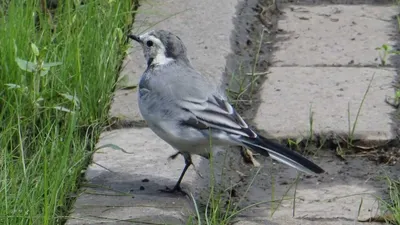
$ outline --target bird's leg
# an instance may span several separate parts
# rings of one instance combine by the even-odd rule
[[[171,189],[167,187],[166,189],[162,190],[159,191],[167,193],[172,193],[179,192],[185,195],[187,195],[187,193],[181,189],[180,185],[183,178],[188,168],[192,165],[192,161],[190,155],[188,154],[183,154],[183,155],[185,158],[185,167],[184,167],[182,172],[177,182],[173,188]],[[180,153],[178,153],[174,155],[178,155]]]
[[[245,147],[241,147],[241,154],[243,159],[246,164],[251,164],[255,167],[260,167],[260,163],[252,156],[256,155],[250,151],[250,150]]]
[[[168,157],[168,160],[172,160],[176,159],[177,156],[183,153],[180,152],[178,152]],[[193,168],[198,175],[199,177],[203,178],[203,175],[198,171],[193,163],[190,164],[194,167]],[[209,154],[204,154],[206,155],[200,155],[203,157],[207,159],[211,158],[210,157]]]

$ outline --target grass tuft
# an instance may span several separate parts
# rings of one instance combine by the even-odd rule
[[[75,5],[73,1],[60,1],[51,22],[48,14],[42,12],[38,1],[26,0],[22,5],[20,1],[10,1],[6,9],[1,7],[0,22],[0,107],[0,224],[58,224],[63,222],[73,200],[73,196],[79,185],[78,181],[90,157],[90,153],[102,127],[106,121],[112,92],[126,45],[124,32],[132,21],[131,15],[132,1],[94,0]],[[0,1],[1,6],[7,1]]]
[[[400,224],[400,181],[395,181],[388,178],[387,177],[387,182],[389,189],[389,195],[390,201],[388,202],[383,202],[383,206],[389,213],[385,214],[387,215],[391,215],[389,216],[384,217],[386,221],[392,224]]]

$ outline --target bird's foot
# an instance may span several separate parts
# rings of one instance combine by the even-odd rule
[[[168,160],[172,160],[176,159],[176,157],[182,153],[178,152],[168,157]]]
[[[182,194],[183,195],[189,195],[186,192],[181,189],[180,185],[175,185],[177,186],[173,186],[175,187],[171,189],[172,188],[167,187],[164,189],[159,190],[160,192],[174,194],[172,193],[176,193],[178,192]]]

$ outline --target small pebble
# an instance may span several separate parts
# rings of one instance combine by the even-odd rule
[[[145,178],[147,179],[143,179],[142,182],[149,182],[149,179]]]
[[[140,190],[142,191],[146,189],[142,186],[140,186]]]

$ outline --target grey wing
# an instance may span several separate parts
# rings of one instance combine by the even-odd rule
[[[205,99],[187,100],[183,100],[178,104],[182,109],[193,114],[187,121],[181,121],[188,124],[189,124],[198,128],[205,129],[212,128],[227,132],[229,134],[234,134],[243,136],[251,138],[256,138],[257,134],[249,128],[245,121],[241,117],[236,111],[226,100],[219,96],[215,95],[210,95]]]

